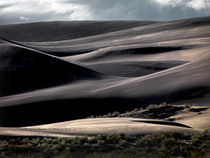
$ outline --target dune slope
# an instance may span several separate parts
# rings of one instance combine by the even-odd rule
[[[79,136],[96,136],[100,134],[110,135],[111,134],[119,134],[138,135],[153,134],[151,133],[166,132],[172,131],[181,132],[196,132],[197,130],[190,128],[192,127],[182,125],[182,124],[165,121],[153,120],[138,119],[132,118],[99,118],[97,119],[88,119],[65,122],[63,122],[54,124],[50,124],[41,126],[35,126],[20,128],[0,128],[0,135],[4,135],[9,134],[9,135],[30,136],[56,136],[60,137]]]
[[[210,75],[209,71],[210,65],[210,17],[199,18],[165,22],[133,23],[123,22],[106,22],[106,25],[101,26],[101,24],[82,22],[72,22],[71,25],[81,25],[71,30],[76,34],[71,36],[67,35],[62,39],[64,33],[69,30],[65,28],[58,31],[57,40],[49,32],[45,32],[42,37],[33,38],[34,32],[27,32],[27,36],[17,37],[17,40],[25,42],[10,42],[6,44],[1,43],[1,48],[0,55],[2,59],[1,68],[3,73],[6,72],[5,78],[12,78],[7,76],[9,72],[7,66],[11,68],[16,77],[16,89],[10,90],[9,86],[13,81],[8,82],[6,90],[11,92],[4,92],[0,98],[1,125],[8,126],[17,126],[55,122],[80,118],[84,118],[91,114],[101,114],[109,112],[118,111],[122,112],[136,107],[143,106],[153,103],[159,104],[163,102],[174,103],[191,103],[201,105],[210,105]],[[15,32],[23,30],[22,24],[16,27],[12,26],[1,26],[0,30],[7,28]],[[81,28],[85,28],[90,25],[95,25],[90,32],[82,36]],[[37,31],[54,23],[42,23],[43,27],[37,27]],[[65,27],[55,21],[55,26]],[[9,38],[12,36],[4,34],[4,38]],[[47,119],[45,114],[50,110]],[[39,85],[34,87],[34,83]],[[35,114],[39,112],[39,117]]]
[[[1,25],[0,28],[0,36],[6,38],[12,39],[12,40],[33,42],[38,41],[36,42],[53,41],[66,40],[84,37],[100,34],[114,31],[126,29],[138,26],[147,25],[155,22],[144,21],[146,22],[136,21],[108,21],[110,22],[102,21],[79,21],[69,22],[61,21],[59,22],[49,22],[29,23],[23,24],[5,25]]]
[[[63,60],[56,57],[51,56],[42,52],[31,50],[30,49],[15,45],[16,43],[10,42],[11,45],[5,44],[1,44],[1,48],[0,59],[2,61],[0,64],[0,84],[1,82],[0,91],[0,96],[9,95],[37,89],[43,88],[60,85],[67,83],[88,79],[88,78],[95,79],[100,77],[100,74],[91,70],[82,67],[68,62]]]

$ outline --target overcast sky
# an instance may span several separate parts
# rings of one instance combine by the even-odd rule
[[[80,20],[154,20],[156,21],[161,20],[161,21],[178,19],[194,17],[206,16],[210,16],[210,0],[0,0],[0,24],[23,23],[29,22],[46,21],[53,21]]]

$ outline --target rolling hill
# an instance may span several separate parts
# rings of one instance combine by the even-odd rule
[[[1,89],[0,106],[1,120],[0,124],[3,126],[19,126],[64,121],[73,119],[84,118],[90,115],[101,114],[109,112],[118,111],[123,112],[141,106],[145,106],[149,104],[158,104],[164,102],[176,104],[189,103],[187,104],[209,105],[210,101],[209,97],[210,93],[210,75],[209,71],[210,65],[210,17],[205,17],[201,18],[189,19],[166,22],[126,22],[122,21],[116,22],[56,22],[0,26],[0,36],[8,40],[2,40],[0,47],[0,68],[2,74],[1,85],[5,85]],[[11,89],[10,84],[14,84]],[[17,32],[18,36],[14,36]]]

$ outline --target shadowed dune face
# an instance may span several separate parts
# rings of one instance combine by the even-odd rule
[[[191,127],[178,123],[174,122],[164,121],[158,121],[154,120],[156,121],[152,120],[132,120],[135,122],[139,122],[153,124],[167,125],[176,126],[180,127],[191,128]]]
[[[0,101],[1,125],[8,126],[15,126],[46,123],[73,119],[82,118],[92,114],[96,115],[114,111],[118,111],[122,112],[137,107],[153,103],[158,104],[163,102],[174,103],[192,103],[202,105],[210,105],[210,75],[209,71],[210,67],[210,17],[200,18],[166,22],[66,22],[42,23],[4,26],[0,26],[0,37],[9,38],[16,32],[26,31],[25,35],[20,34],[14,38],[10,38],[25,42],[6,41],[7,44],[1,43],[0,48],[0,70],[1,76]],[[47,118],[45,117],[49,110],[51,111]],[[3,33],[7,29],[8,35]],[[53,29],[56,34],[51,34]]]
[[[104,53],[98,53],[95,55],[84,60],[81,61],[86,62],[91,62],[103,60],[107,58],[113,58],[118,57],[116,58],[123,57],[128,57],[133,56],[133,57],[145,55],[150,55],[159,54],[163,53],[176,51],[186,49],[188,48],[180,47],[164,47],[158,46],[160,47],[148,47],[136,48],[132,48],[120,50],[114,50],[108,51]]]
[[[37,89],[60,85],[81,80],[99,78],[100,74],[86,68],[81,67],[64,61],[63,60],[44,55],[30,50],[2,44],[1,46],[0,60],[2,61],[0,64],[0,84],[1,82],[0,91],[0,96],[9,95],[18,93],[23,92],[35,90]]]
[[[164,61],[126,61],[128,62],[123,62],[99,63],[86,65],[86,67],[87,67],[96,71],[101,72],[108,75],[118,76],[127,77],[138,77],[150,74],[161,71],[177,66],[178,66],[188,62],[184,61],[168,61],[170,62]]]

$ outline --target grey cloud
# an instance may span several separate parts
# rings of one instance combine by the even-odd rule
[[[24,0],[11,0],[9,4],[7,0],[2,0],[0,4],[0,24],[6,24],[27,22],[46,21],[69,20],[153,20],[158,21],[171,20],[203,16],[210,16],[210,0],[145,0],[84,0],[30,0],[32,1]],[[28,19],[27,21],[21,20],[20,17],[24,17]],[[195,1],[197,3],[192,3]]]
[[[183,5],[184,3],[177,5],[164,5],[159,4],[153,0],[135,0],[131,1],[125,0],[114,0],[116,1],[110,0],[78,0],[78,3],[89,5],[94,19],[98,20],[102,19],[107,20],[113,19],[120,20],[171,20],[183,18],[188,18],[192,17],[205,16],[210,15],[208,9],[199,11],[194,9],[190,7],[187,7]]]
[[[2,4],[4,5],[0,5],[0,9],[2,9],[7,8],[11,6],[10,4]]]
[[[0,9],[0,24],[6,24],[19,23],[28,22],[47,21],[51,21],[66,20],[70,20],[71,14],[74,14],[74,11],[79,8],[71,9],[65,8],[65,11],[62,7],[66,7],[69,3],[61,1],[55,1],[54,4],[50,2],[50,0],[43,1],[39,0],[30,1],[24,0],[20,0],[19,3],[3,4],[0,3],[0,6],[2,6],[2,9]],[[28,20],[26,21],[19,17],[23,17]],[[5,3],[7,3],[6,0]]]

